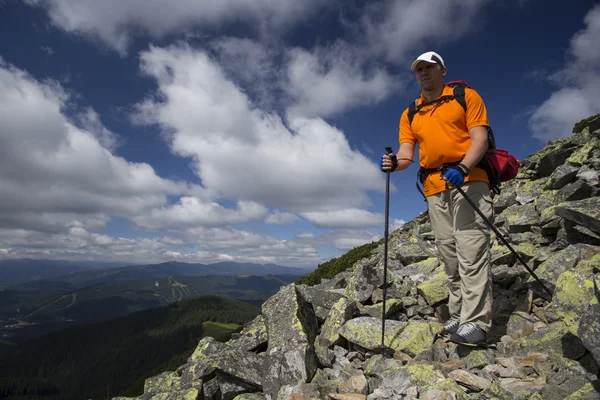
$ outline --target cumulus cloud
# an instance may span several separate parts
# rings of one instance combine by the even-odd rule
[[[368,7],[368,11],[363,15],[361,23],[368,41],[368,45],[365,49],[372,53],[383,55],[388,61],[396,63],[411,62],[417,54],[407,54],[412,51],[419,53],[429,50],[421,47],[424,42],[443,44],[457,39],[471,31],[482,27],[481,22],[477,18],[481,13],[490,0],[399,0],[391,2],[376,3]]]
[[[257,202],[266,206],[295,212],[308,211],[322,211],[352,207],[364,207],[370,205],[366,190],[383,190],[383,177],[375,164],[362,154],[352,149],[343,133],[321,119],[295,118],[285,123],[278,115],[257,109],[249,97],[225,75],[216,62],[203,52],[185,45],[162,48],[153,46],[141,55],[143,72],[157,81],[158,94],[138,104],[138,112],[133,119],[138,123],[159,125],[163,128],[172,149],[176,154],[194,159],[196,172],[207,189],[215,191],[225,198]]]
[[[48,234],[22,229],[0,229],[0,258],[37,258],[52,259],[118,261],[133,263],[154,263],[174,260],[186,262],[211,263],[221,261],[272,263],[301,266],[315,266],[324,260],[310,244],[296,241],[287,241],[229,228],[192,228],[174,231],[174,235],[168,235],[151,238],[127,238],[90,232],[83,227],[72,227],[63,232]]]
[[[195,27],[216,28],[223,24],[241,21],[257,24],[272,34],[272,29],[281,29],[318,11],[327,4],[324,0],[258,0],[254,1],[242,0],[173,0],[166,4],[160,0],[130,0],[126,1],[112,0],[23,0],[28,4],[44,7],[54,25],[68,32],[93,37],[122,54],[126,54],[134,34],[146,34],[158,39],[172,33],[182,33]]]
[[[374,105],[385,99],[392,93],[401,88],[400,82],[381,67],[373,67],[368,65],[367,61],[360,48],[354,47],[344,42],[340,42],[330,46],[321,47],[308,51],[298,48],[290,49],[287,56],[289,60],[285,88],[292,101],[287,113],[292,117],[298,115],[309,117],[319,116],[326,117],[340,113],[354,107],[365,105]]]
[[[226,208],[216,202],[212,201],[203,200],[193,197],[182,197],[178,204],[163,207],[154,209],[143,215],[132,217],[132,220],[140,227],[152,230],[159,230],[168,228],[198,225],[204,226],[236,224],[249,221],[264,220],[268,214],[268,209],[261,205],[254,202],[238,202],[237,209]]]
[[[109,145],[114,143],[112,133],[103,127],[94,111],[90,110],[84,115],[84,122],[91,130],[80,127],[64,115],[63,109],[70,96],[55,82],[38,82],[25,72],[0,61],[0,139],[3,143],[0,147],[0,227],[9,228],[25,227],[46,232],[71,226],[96,227],[106,222],[111,215],[133,215],[166,204],[168,195],[186,194],[200,196],[204,194],[202,188],[158,177],[150,165],[143,163],[133,163],[114,155],[102,143]]]
[[[384,216],[381,214],[373,213],[363,209],[341,209],[324,212],[308,212],[302,213],[302,216],[314,224],[319,227],[348,228],[359,228],[377,226],[383,226],[384,222]]]
[[[584,17],[585,28],[578,32],[572,37],[567,55],[568,61],[563,69],[553,74],[550,78],[559,88],[546,101],[536,108],[529,120],[529,125],[534,137],[544,141],[554,140],[562,137],[571,135],[574,124],[580,120],[600,112],[600,104],[597,100],[600,89],[600,49],[597,42],[600,35],[600,6],[595,6]]]
[[[265,218],[265,222],[271,224],[290,224],[299,220],[298,216],[294,214],[286,212],[275,211],[267,216],[267,218]]]

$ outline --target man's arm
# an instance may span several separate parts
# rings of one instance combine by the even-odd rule
[[[471,145],[468,150],[462,162],[470,171],[483,157],[488,149],[488,137],[487,128],[483,126],[476,126],[469,129],[469,133],[471,140]]]
[[[398,165],[395,171],[399,171],[403,170],[407,168],[412,164],[414,155],[414,149],[415,147],[412,143],[404,142],[400,144],[399,150],[396,156],[397,157]]]

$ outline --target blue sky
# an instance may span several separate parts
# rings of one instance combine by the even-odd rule
[[[377,166],[386,145],[398,149],[397,129],[400,112],[420,93],[409,67],[418,54],[432,49],[442,55],[448,67],[447,79],[464,79],[482,95],[499,145],[521,158],[540,150],[548,141],[571,134],[573,123],[600,111],[597,95],[600,91],[600,6],[591,1],[507,0],[384,1],[278,0],[164,1],[26,0],[0,2],[0,196],[0,258],[20,257],[141,262],[183,261],[209,263],[223,260],[246,261],[310,267],[384,235],[385,176]],[[427,209],[415,185],[416,166],[392,175],[390,223],[393,230]]]

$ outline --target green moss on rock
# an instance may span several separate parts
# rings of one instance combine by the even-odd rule
[[[548,354],[556,353],[566,358],[577,359],[583,356],[586,351],[578,337],[574,336],[570,331],[569,327],[562,321],[557,321],[538,331],[529,336],[517,339],[505,345],[505,353],[509,356],[524,356],[532,352],[536,352]]]
[[[594,397],[589,396],[589,394],[598,393],[592,384],[593,383],[587,383],[584,387],[565,398],[565,400],[583,400],[588,399]]]
[[[414,357],[430,347],[433,342],[434,332],[441,330],[441,324],[433,322],[432,323],[421,321],[411,321],[404,329],[398,332],[398,333],[388,345],[396,350],[399,350],[407,354],[412,357]]]
[[[565,323],[573,334],[576,335],[579,327],[579,321],[581,317],[588,309],[590,305],[597,304],[598,301],[594,293],[594,283],[591,275],[587,275],[575,270],[569,270],[561,274],[556,283],[556,288],[553,299],[555,308],[558,315],[563,318]]]
[[[417,286],[418,291],[425,299],[429,305],[435,304],[448,298],[449,294],[446,275],[444,271],[441,271],[433,277]]]
[[[180,378],[177,373],[169,371],[153,377],[149,378],[145,380],[144,389],[144,393],[158,393],[172,391],[177,390],[181,387],[181,383]]]

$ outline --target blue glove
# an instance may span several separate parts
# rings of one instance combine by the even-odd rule
[[[398,163],[396,155],[392,154],[389,154],[390,158],[391,158],[392,164],[391,169],[384,169],[383,165],[384,155],[381,156],[380,163],[380,168],[382,172],[394,172],[398,166]]]
[[[446,168],[442,175],[443,178],[454,187],[459,187],[463,185],[465,176],[464,171],[460,167],[456,166],[451,166]]]

